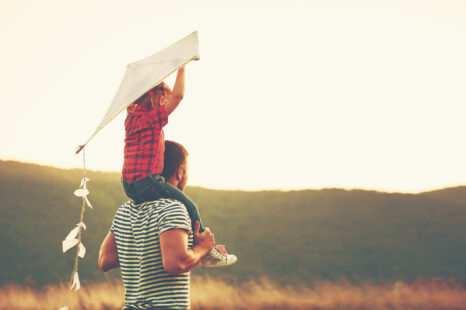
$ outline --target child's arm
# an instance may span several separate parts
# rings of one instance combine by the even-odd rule
[[[167,115],[170,115],[177,107],[183,98],[185,89],[185,71],[184,67],[183,67],[178,70],[178,71],[177,75],[172,94],[170,96],[165,104],[165,108]]]

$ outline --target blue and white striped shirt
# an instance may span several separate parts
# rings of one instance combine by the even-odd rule
[[[169,199],[160,199],[155,201],[141,203],[137,205],[130,201],[122,205],[116,213],[110,230],[115,236],[120,267],[125,289],[125,309],[189,309],[189,289],[190,273],[175,275],[167,273],[163,268],[159,238],[160,234],[170,229],[184,229],[189,232],[188,246],[191,247],[193,243],[193,237],[191,233],[191,222],[185,206],[178,201]]]

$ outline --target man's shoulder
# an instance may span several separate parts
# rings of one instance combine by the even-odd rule
[[[185,205],[181,202],[177,200],[168,198],[161,198],[156,200],[145,202],[137,204],[132,200],[126,202],[120,206],[119,211],[126,213],[129,213],[133,211],[138,211],[161,212],[169,210],[175,211],[178,210],[186,210]]]
[[[191,220],[184,204],[177,200],[165,198],[161,198],[153,201],[144,202],[140,204],[135,204],[132,200],[122,205],[122,212],[119,217],[123,217],[123,213],[128,212],[127,217],[139,218],[144,217],[153,219],[153,223],[157,223],[159,233],[162,233],[168,230],[177,229],[183,229],[190,233],[192,232],[191,227]],[[128,211],[124,210],[128,208]]]
[[[177,200],[165,198],[155,200],[136,204],[134,201],[130,200],[122,204],[117,211],[115,216],[115,220],[121,222],[127,222],[135,220],[139,218],[148,216],[152,218],[166,218],[164,219],[174,218],[186,220],[189,219],[189,215],[184,204]]]

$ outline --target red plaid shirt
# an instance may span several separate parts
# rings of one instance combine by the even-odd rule
[[[165,145],[164,144],[164,135],[162,127],[167,124],[168,118],[164,106],[160,105],[158,107],[150,111],[141,106],[136,106],[134,113],[129,113],[125,121],[125,137],[124,162],[122,172],[122,177],[129,182],[133,182],[141,179],[151,174],[162,174],[163,170]]]

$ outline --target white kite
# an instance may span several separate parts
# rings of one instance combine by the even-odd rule
[[[200,59],[199,50],[198,33],[195,31],[186,37],[153,55],[133,63],[127,65],[127,70],[110,106],[98,127],[88,140],[84,144],[79,146],[76,153],[79,153],[96,134],[129,105],[142,96],[146,92],[160,83],[168,76],[191,61]]]

